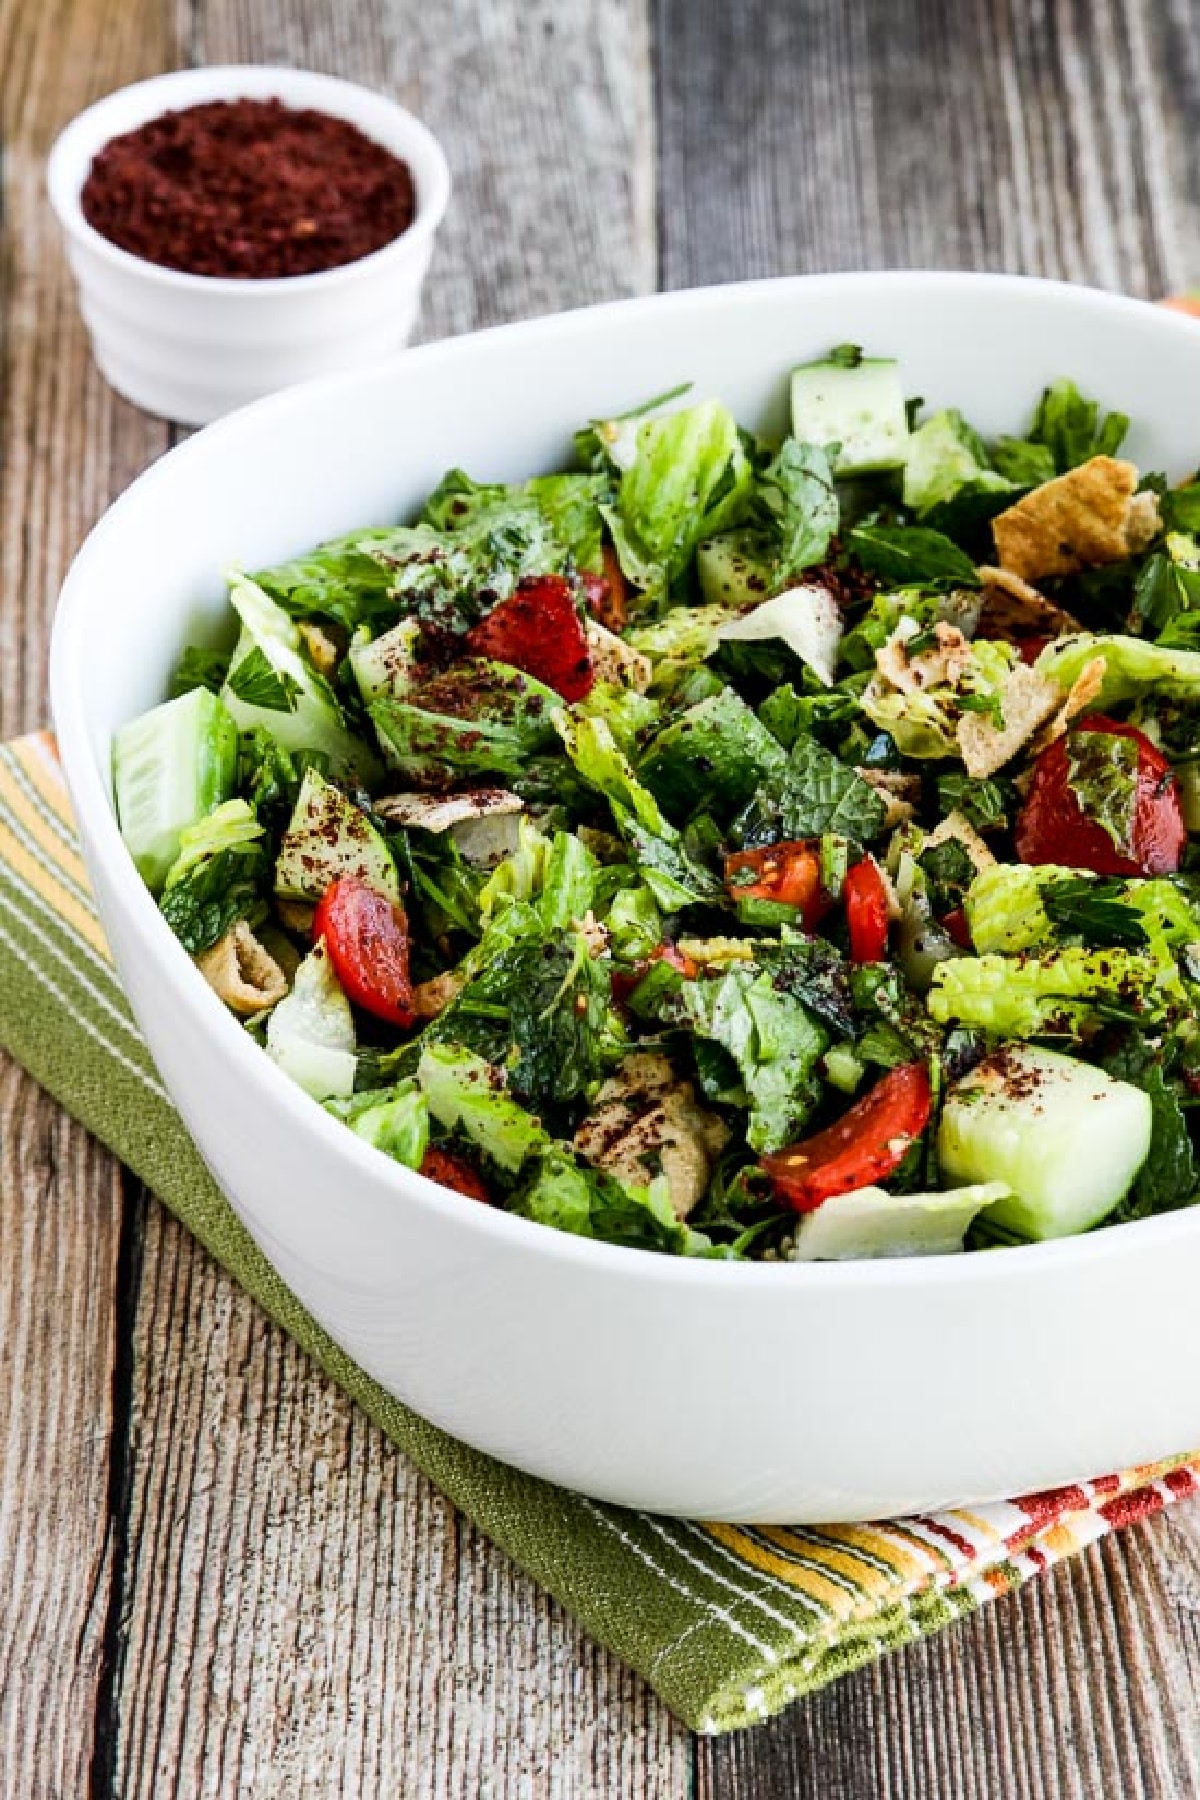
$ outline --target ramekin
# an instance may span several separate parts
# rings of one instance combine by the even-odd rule
[[[408,111],[380,93],[328,75],[280,66],[228,65],[175,71],[119,89],[81,113],[64,129],[52,148],[47,167],[48,195],[61,226],[95,360],[111,386],[138,406],[180,423],[203,424],[268,393],[317,376],[385,359],[406,345],[414,328],[435,234],[449,199],[450,177],[445,155],[432,133]],[[325,272],[271,279],[206,277],[169,269],[128,253],[97,232],[83,216],[79,198],[94,156],[108,141],[163,113],[210,101],[270,97],[344,118],[410,165],[417,194],[414,221],[402,235],[372,254]]]

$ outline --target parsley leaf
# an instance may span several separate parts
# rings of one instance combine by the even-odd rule
[[[1041,891],[1042,903],[1053,924],[1063,933],[1081,936],[1090,945],[1108,945],[1142,948],[1150,941],[1138,910],[1127,902],[1124,884],[1118,881],[1067,878],[1047,883]]]
[[[260,647],[256,646],[229,672],[227,680],[230,690],[246,704],[272,711],[293,712],[296,708],[296,702],[300,689],[298,682],[285,672],[276,670]]]
[[[1126,435],[1130,419],[1122,413],[1112,412],[1101,417],[1098,404],[1084,399],[1073,381],[1062,379],[1051,384],[1042,393],[1028,437],[1032,443],[1045,446],[1053,458],[1055,471],[1061,474],[1099,455],[1115,455]]]
[[[938,586],[942,585],[978,587],[981,583],[976,568],[969,556],[944,534],[922,526],[889,526],[863,523],[849,532],[847,541],[849,550],[861,566],[884,581],[898,585]]]

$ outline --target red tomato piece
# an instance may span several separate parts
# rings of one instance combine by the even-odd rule
[[[574,592],[568,580],[558,575],[531,576],[521,580],[512,596],[501,602],[467,634],[466,643],[473,654],[506,662],[543,682],[571,703],[583,699],[591,690],[595,678],[585,630],[577,609]]]
[[[1048,644],[1055,640],[1049,635],[1025,636],[1017,641],[1015,646],[1022,661],[1029,665],[1036,663],[1037,659]]]
[[[811,930],[830,909],[831,899],[822,887],[819,843],[815,839],[783,842],[761,848],[739,852],[727,857],[725,863],[725,883],[733,898],[767,900],[799,908],[805,928]],[[750,882],[734,879],[748,872],[754,877]]]
[[[868,856],[853,865],[846,875],[843,889],[852,961],[859,964],[880,962],[886,957],[888,942],[888,895],[882,876],[873,858]]]
[[[427,1148],[420,1166],[420,1173],[443,1186],[484,1204],[491,1204],[491,1195],[481,1175],[464,1157],[443,1148],[431,1145]]]
[[[315,911],[313,929],[314,939],[324,938],[338,980],[350,1000],[372,1014],[404,1030],[413,1023],[407,920],[402,908],[353,875],[331,883]]]
[[[1083,809],[1069,784],[1069,751],[1066,737],[1060,737],[1041,754],[1034,766],[1032,784],[1016,824],[1015,846],[1019,860],[1029,864],[1054,863],[1114,876],[1163,875],[1178,870],[1187,838],[1178,785],[1168,761],[1141,731],[1097,714],[1074,721],[1070,731],[1104,733],[1134,740],[1138,749],[1136,794],[1130,839],[1131,855],[1121,853],[1109,832]]]
[[[963,908],[955,908],[939,921],[952,942],[962,949],[970,952],[973,947],[967,917]]]
[[[865,1097],[853,1104],[840,1120],[797,1144],[762,1157],[762,1167],[774,1186],[776,1198],[800,1212],[812,1211],[830,1197],[876,1183],[895,1170],[928,1123],[931,1110],[931,1093],[925,1065],[915,1063],[900,1066],[885,1074]]]

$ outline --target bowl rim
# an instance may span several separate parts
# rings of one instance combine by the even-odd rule
[[[994,293],[1084,312],[1103,312],[1176,339],[1197,354],[1196,320],[1149,302],[1046,278],[962,271],[886,270],[779,277],[651,294],[495,326],[417,347],[369,368],[335,373],[272,393],[216,421],[159,457],[107,509],[76,553],[62,585],[53,621],[50,656],[51,712],[74,802],[88,822],[91,853],[101,862],[106,886],[156,961],[174,1005],[188,1011],[199,1029],[218,1034],[228,1056],[293,1130],[316,1135],[350,1169],[390,1188],[405,1202],[442,1214],[483,1239],[609,1277],[719,1288],[727,1284],[806,1291],[814,1284],[844,1292],[895,1286],[911,1289],[1049,1275],[1161,1243],[1191,1238],[1200,1227],[1200,1217],[1189,1208],[1072,1237],[1004,1248],[1006,1253],[830,1262],[737,1262],[676,1256],[574,1236],[449,1191],[366,1144],[291,1081],[250,1037],[195,970],[128,855],[88,737],[86,666],[76,651],[79,624],[87,609],[89,571],[135,495],[141,500],[253,421],[303,416],[311,398],[341,390],[352,405],[356,386],[390,381],[405,367],[450,364],[476,347],[572,337],[617,316],[750,308],[764,295],[808,291],[811,287]]]
[[[112,90],[75,115],[57,135],[46,160],[45,183],[51,205],[63,231],[118,271],[168,290],[194,295],[239,295],[259,303],[336,286],[411,260],[432,238],[445,214],[452,186],[449,165],[440,141],[421,119],[380,90],[317,70],[278,64],[218,64],[172,70]],[[388,110],[412,137],[412,153],[391,152],[408,163],[414,182],[416,209],[412,221],[400,235],[366,255],[328,269],[291,276],[259,277],[202,275],[153,262],[121,247],[90,225],[79,204],[83,185],[68,174],[72,158],[82,146],[90,160],[112,139],[138,127],[135,123],[108,124],[108,117],[133,95],[149,101],[141,123],[169,111],[210,100],[279,97],[285,105],[318,107],[320,93],[354,104],[358,111],[338,114],[380,143],[365,118],[368,111]],[[311,97],[299,98],[301,88]]]

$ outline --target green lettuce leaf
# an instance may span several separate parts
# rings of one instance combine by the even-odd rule
[[[1011,491],[1014,484],[989,466],[984,444],[956,409],[946,409],[931,416],[910,435],[903,481],[903,504],[920,515],[953,499],[964,487],[978,493]]]
[[[1156,955],[1115,948],[1093,949],[1068,947],[1040,956],[1009,957],[995,954],[958,958],[938,964],[927,1000],[929,1013],[939,1024],[957,1023],[1020,1038],[1073,1031],[1099,1010],[1125,1018],[1134,1012],[1148,1020],[1160,1019],[1185,997],[1176,970]]]
[[[538,1120],[505,1091],[502,1075],[484,1059],[461,1046],[449,1042],[428,1044],[422,1049],[416,1076],[432,1115],[446,1131],[461,1131],[472,1144],[510,1174],[518,1173],[526,1162],[547,1147],[550,1139]]]
[[[717,1043],[729,1054],[738,1071],[751,1108],[746,1137],[752,1149],[761,1152],[780,1148],[799,1135],[821,1095],[817,1066],[830,1041],[828,1034],[793,995],[778,990],[769,973],[741,964],[720,975],[681,982],[670,1002],[670,1014],[702,1037]]]
[[[420,1169],[429,1142],[429,1110],[424,1095],[413,1081],[406,1081],[388,1089],[359,1092],[348,1098],[327,1100],[325,1108],[344,1121],[355,1134],[387,1155],[413,1169]]]
[[[382,698],[368,708],[387,764],[416,785],[434,790],[447,788],[457,777],[490,774],[516,779],[524,773],[529,757],[554,741],[554,716],[564,705],[559,695],[533,677],[504,663],[471,657],[411,689],[403,700]]]
[[[663,910],[670,912],[696,902],[718,900],[724,895],[721,882],[689,854],[678,830],[667,820],[653,794],[639,781],[604,720],[576,716],[568,709],[561,709],[552,719],[571,761],[586,782],[605,796],[620,834],[628,846],[642,878]]]
[[[688,565],[699,541],[739,522],[748,501],[753,474],[732,414],[711,400],[659,418],[646,418],[637,431],[635,458],[621,476],[616,504],[603,508],[623,572],[646,596],[646,603],[659,604]]]
[[[1061,474],[1100,454],[1114,456],[1125,438],[1129,423],[1127,415],[1115,411],[1101,416],[1098,403],[1084,399],[1073,381],[1061,378],[1047,387],[1041,396],[1028,437],[1031,444],[1044,446],[1053,460],[1055,474]]]
[[[565,1147],[555,1144],[539,1155],[530,1179],[510,1204],[513,1213],[579,1236],[635,1248],[684,1255],[710,1255],[710,1239],[677,1220],[669,1201],[665,1179],[657,1178],[646,1187],[627,1186],[603,1171],[578,1162]]]
[[[1200,702],[1200,652],[1149,644],[1136,636],[1075,634],[1059,639],[1045,647],[1034,667],[1055,682],[1066,693],[1088,663],[1101,656],[1105,662],[1103,687],[1093,703],[1093,710],[1104,712],[1115,706],[1146,696]]]

